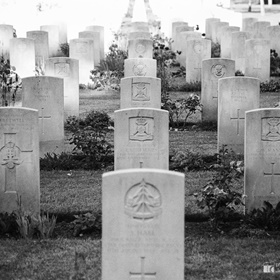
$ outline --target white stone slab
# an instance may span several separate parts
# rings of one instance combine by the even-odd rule
[[[35,44],[33,39],[25,38],[14,38],[10,40],[10,61],[11,65],[16,67],[16,71],[17,73],[21,78],[35,75]]]
[[[38,76],[34,77],[29,77],[22,79],[23,89],[22,95],[23,97],[22,106],[39,110],[39,128],[40,150],[40,157],[43,157],[47,153],[55,153],[57,154],[62,152],[64,148],[64,109],[64,99],[63,95],[64,89],[64,83],[62,78],[47,76]]]
[[[257,18],[243,18],[242,23],[242,31],[247,32],[249,32],[250,36],[251,39],[253,35],[253,24],[258,21]]]
[[[247,32],[240,31],[236,32],[232,32],[231,35],[232,36],[231,41],[231,59],[235,61],[235,66],[236,70],[240,70],[244,75],[245,71],[245,41],[249,39],[249,33]]]
[[[9,53],[10,39],[14,38],[13,37],[13,26],[11,25],[4,24],[0,24],[0,52],[2,56],[2,53],[5,59],[6,60],[10,58]]]
[[[32,39],[34,40],[35,52],[35,62],[36,66],[41,67],[41,68],[44,72],[45,68],[45,62],[49,57],[49,45],[48,32],[46,31],[29,31],[26,33],[27,38]]]
[[[257,39],[269,39],[269,36],[267,31],[267,27],[270,26],[270,22],[268,21],[260,21],[253,23],[253,29],[252,34],[253,34],[252,38]]]
[[[270,77],[270,44],[269,40],[259,39],[249,39],[251,40],[246,40],[245,45],[245,76],[254,77],[259,78],[261,82],[269,81]]]
[[[223,30],[225,27],[229,27],[229,23],[225,22],[221,22],[224,23],[219,25],[216,27],[216,37],[217,43],[219,43],[221,46],[221,39],[223,31]],[[214,23],[218,23],[220,22],[216,22]],[[215,32],[213,32],[214,33],[215,35]]]
[[[213,22],[222,21],[218,18],[207,18],[205,21],[205,34],[206,34],[205,38],[210,39],[212,39],[212,27],[211,25]]]
[[[144,76],[155,77],[156,77],[157,65],[157,63],[155,59],[143,58],[132,58],[130,59],[125,59],[124,64],[124,77]]]
[[[21,202],[22,210],[34,214],[40,214],[40,192],[39,159],[39,147],[38,124],[38,111],[28,108],[21,108],[1,107],[0,110],[0,212],[3,213],[7,212],[10,213],[18,209],[17,199],[21,198]]]
[[[228,27],[224,27],[222,28],[221,39],[221,58],[231,58],[232,40],[232,33],[235,32],[240,31],[240,27],[230,26]]]
[[[103,26],[95,25],[91,25],[93,26],[88,26],[84,29],[87,31],[90,31],[99,32],[100,36],[100,59],[104,59],[105,58],[104,49],[104,28]]]
[[[218,82],[218,152],[222,145],[227,145],[227,148],[231,149],[237,153],[244,154],[244,129],[245,111],[251,110],[259,108],[260,92],[260,83],[259,79],[248,77],[231,77],[227,78],[221,78]]]
[[[276,50],[279,56],[280,54],[280,26],[278,25],[276,26],[271,26],[267,27],[268,37],[270,41],[270,49]]]
[[[153,57],[153,41],[150,39],[136,39],[132,40],[128,40],[128,58],[148,58],[152,59]]]
[[[46,60],[46,66],[45,75],[63,78],[64,82],[64,116],[65,120],[68,116],[79,116],[79,62],[78,60],[66,57],[57,57],[51,58]]]
[[[279,187],[280,183],[280,168],[279,164],[280,150],[280,133],[279,129],[280,123],[280,108],[266,108],[246,112],[245,121],[246,121],[245,132],[245,175],[244,179],[245,183],[245,209],[247,213],[254,208],[259,208],[263,207],[263,201],[268,201],[275,207],[280,200],[280,191]]]
[[[49,57],[57,56],[60,55],[60,30],[58,25],[43,25],[39,27],[41,31],[47,31],[49,35]]]
[[[133,169],[104,173],[102,180],[102,280],[128,279],[127,280],[137,279],[184,280],[184,175],[180,173],[176,172],[151,169]]]
[[[186,31],[194,31],[194,27],[191,27],[186,25],[183,25],[175,27],[175,31],[174,44],[174,50],[175,52],[180,51],[178,52],[182,51],[182,47],[180,33]]]
[[[177,22],[172,22],[172,37],[173,41],[171,45],[172,46],[172,50],[175,51],[176,51],[175,47],[174,42],[176,35],[176,28],[179,26],[188,26],[188,23],[183,21],[175,21]]]
[[[131,27],[130,32],[140,31],[143,32],[150,32],[149,29],[148,22],[136,21],[135,22],[131,22]]]
[[[81,31],[83,32],[79,32],[79,38],[86,38],[91,39],[95,42],[93,44],[94,52],[94,65],[96,66],[100,64],[100,52],[101,54],[100,47],[100,33],[96,31]]]
[[[226,77],[231,77],[235,75],[235,62],[229,59],[211,58],[212,59],[203,60],[202,65],[201,96],[201,102],[203,106],[202,113],[202,121],[217,121],[218,99],[218,79]]]
[[[220,38],[218,40],[218,29],[222,27],[229,26],[229,24],[230,23],[226,22],[215,21],[211,23],[212,32],[211,30],[212,36],[212,41],[215,43],[219,43],[219,44],[221,43]]]
[[[191,40],[186,41],[186,82],[188,83],[192,82],[201,81],[201,76],[202,60],[211,58],[211,40],[205,39],[195,39]]]
[[[149,32],[145,32],[135,31],[136,32],[131,32],[128,34],[128,38],[129,40],[140,39],[140,38],[143,39],[151,39],[151,34]]]
[[[144,108],[133,108],[114,111],[114,118],[115,121],[114,140],[115,170],[131,168],[137,168],[141,167],[146,168],[168,169],[169,163],[169,128],[168,111],[158,109]]]
[[[79,83],[87,85],[90,80],[90,71],[94,69],[94,41],[91,39],[81,38],[79,39],[74,39],[70,40],[69,48],[70,52],[70,58],[76,59],[79,60]]]
[[[161,79],[157,78],[149,77],[130,77],[121,79],[120,109],[139,107],[144,107],[160,109],[161,107]]]

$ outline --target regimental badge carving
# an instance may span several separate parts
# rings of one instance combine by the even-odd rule
[[[144,57],[142,56],[146,51],[146,47],[142,44],[137,44],[136,47],[135,51],[141,56],[139,57]]]
[[[124,206],[125,208],[125,213],[132,218],[143,222],[148,221],[156,217],[162,213],[162,198],[160,193],[158,189],[153,185],[145,181],[143,177],[142,181],[132,186],[127,192],[125,196]]]
[[[87,43],[85,42],[78,42],[76,45],[76,52],[79,53],[87,53]]]
[[[0,153],[3,154],[3,160],[1,163],[1,165],[3,165],[7,167],[9,169],[14,169],[16,166],[21,164],[22,162],[20,159],[20,151],[19,147],[17,147],[15,143],[11,141],[9,141],[0,149]]]
[[[217,78],[221,78],[225,75],[226,71],[226,69],[225,65],[217,64],[215,65],[213,65],[211,69],[212,74]]]
[[[55,75],[63,77],[69,77],[70,69],[70,65],[68,63],[64,63],[63,62],[59,63],[55,63],[54,65]]]
[[[144,64],[140,63],[138,64],[133,66],[133,72],[135,76],[145,76],[147,72],[147,66]]]
[[[265,141],[280,141],[280,130],[279,132],[280,126],[280,118],[278,117],[274,117],[270,118],[262,118],[262,140]]]
[[[202,46],[201,42],[197,41],[194,43],[194,44],[193,48],[195,53],[198,54],[200,54],[202,51]]]
[[[141,83],[133,83],[132,86],[132,101],[150,101],[150,84],[139,82]]]
[[[129,140],[142,141],[152,141],[154,138],[154,119],[149,117],[144,117],[138,116],[140,117],[132,117],[129,119],[130,131],[129,136]]]

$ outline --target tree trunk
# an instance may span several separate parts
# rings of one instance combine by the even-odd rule
[[[265,9],[264,0],[260,0],[260,7],[262,17],[264,14],[265,16]]]
[[[250,0],[248,1],[249,7],[248,8],[248,12],[251,12],[252,10],[252,0]]]

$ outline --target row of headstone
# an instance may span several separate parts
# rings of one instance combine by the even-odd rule
[[[125,61],[125,77],[121,81],[121,110],[115,111],[114,118],[114,137],[115,171],[103,174],[102,183],[102,226],[102,279],[173,279],[184,280],[184,174],[168,171],[169,155],[169,126],[168,112],[160,109],[161,103],[161,80],[156,77],[156,60],[152,59],[152,41],[148,38],[136,37],[128,42],[128,57]],[[170,269],[169,263],[176,258],[176,264]],[[111,188],[114,181],[114,190]]]

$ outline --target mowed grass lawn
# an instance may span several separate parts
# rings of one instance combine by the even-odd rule
[[[213,173],[209,171],[185,172],[185,212],[186,216],[185,231],[185,279],[280,279],[278,274],[264,274],[262,271],[264,262],[280,262],[280,239],[273,237],[259,238],[255,237],[247,238],[239,238],[224,233],[217,233],[210,227],[208,222],[198,222],[191,218],[192,214],[202,213],[195,204],[193,193],[201,188],[211,177]],[[30,240],[0,239],[0,280],[25,279],[51,280],[68,279],[75,274],[75,251],[81,252],[86,258],[85,263],[80,264],[80,271],[89,278],[74,278],[78,279],[101,279],[101,250],[102,240],[100,231],[94,234],[77,237],[72,237],[67,234],[63,235],[63,222],[58,221],[55,238],[44,240]],[[41,171],[41,207],[43,211],[55,213],[60,216],[70,214],[89,211],[99,213],[101,208],[101,178],[103,171],[94,171],[74,170],[70,171]],[[183,151],[187,149],[206,155],[213,155],[217,150],[217,131],[203,131],[194,129],[189,131],[170,131],[170,153],[179,150]],[[105,110],[113,119],[113,111],[119,109],[119,94],[85,90],[80,91],[80,111],[82,115],[91,110]],[[272,107],[280,101],[278,93],[261,93],[261,107]],[[172,93],[171,98],[178,98],[188,94],[186,93]],[[193,120],[200,120],[199,113]],[[113,134],[109,138],[113,140]]]

